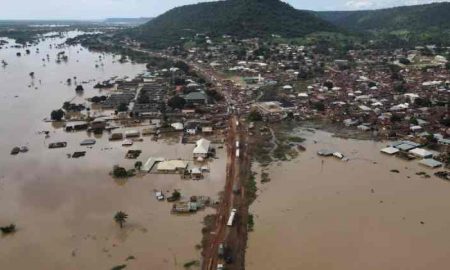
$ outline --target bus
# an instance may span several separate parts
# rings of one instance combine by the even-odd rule
[[[229,227],[233,226],[233,224],[237,210],[234,207],[231,211],[227,224],[227,226],[231,226]]]

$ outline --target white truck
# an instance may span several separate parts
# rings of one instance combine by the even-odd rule
[[[233,208],[231,211],[227,224],[227,226],[231,226],[229,227],[233,226],[234,220],[236,215],[237,209]]]

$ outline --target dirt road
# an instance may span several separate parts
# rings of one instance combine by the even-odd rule
[[[202,270],[209,270],[217,269],[217,264],[224,264],[224,258],[219,258],[218,250],[220,244],[224,244],[227,251],[228,263],[225,268],[229,270],[245,268],[245,252],[247,241],[247,234],[248,212],[249,204],[246,197],[245,184],[250,175],[250,159],[247,147],[247,131],[244,125],[240,123],[238,115],[232,114],[228,120],[228,129],[226,141],[227,153],[227,162],[226,181],[223,194],[219,203],[215,220],[211,233],[206,239],[206,243],[203,244],[203,259]],[[136,48],[130,48],[138,51],[147,53],[153,56],[168,58],[177,61],[184,61],[201,76],[207,81],[213,84],[224,96],[228,106],[234,104],[233,96],[240,92],[233,87],[221,90],[221,86],[225,85],[225,79],[222,75],[210,68],[204,67],[196,63],[187,61],[178,57],[171,56]],[[238,209],[233,226],[227,226],[227,222],[232,208]],[[240,153],[239,157],[236,156],[236,141],[240,141],[239,149]],[[240,192],[233,193],[233,186],[240,187]]]

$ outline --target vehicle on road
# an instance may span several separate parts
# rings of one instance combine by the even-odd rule
[[[237,211],[234,207],[231,211],[227,224],[227,226],[233,226],[234,221],[236,214]]]

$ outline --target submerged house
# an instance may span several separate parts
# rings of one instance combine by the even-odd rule
[[[185,161],[181,160],[170,160],[166,161],[163,161],[157,164],[157,170],[158,172],[167,173],[183,173],[186,169],[188,165],[189,164]]]
[[[196,142],[196,146],[193,151],[193,154],[194,158],[200,158],[198,157],[205,158],[209,155],[210,149],[211,142],[203,138]]]

